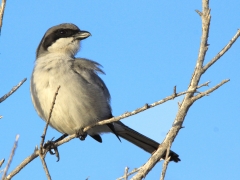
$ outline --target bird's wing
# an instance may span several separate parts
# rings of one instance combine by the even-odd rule
[[[74,71],[80,75],[85,78],[85,80],[89,82],[91,84],[97,85],[98,86],[100,90],[102,90],[104,95],[109,103],[110,101],[110,94],[108,90],[108,89],[103,81],[97,74],[98,73],[105,74],[101,68],[100,69],[101,65],[98,63],[97,62],[82,58],[78,58],[74,59],[72,67],[73,71]]]

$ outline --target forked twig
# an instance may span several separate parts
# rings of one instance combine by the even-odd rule
[[[170,161],[171,157],[169,156],[171,144],[170,142],[167,149],[166,157],[165,155],[165,160],[163,164],[163,168],[161,173],[161,177],[160,180],[164,180],[167,168],[168,164]]]
[[[117,179],[115,180],[123,180],[124,178],[124,180],[130,176],[131,175],[139,171],[141,167],[140,168],[136,168],[132,170],[132,171],[128,173],[129,172],[126,173],[126,168],[127,168],[129,167],[126,167],[124,172],[124,176],[120,177]],[[130,169],[127,169],[128,170]]]

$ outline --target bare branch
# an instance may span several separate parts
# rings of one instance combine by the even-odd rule
[[[133,174],[139,171],[140,169],[141,168],[137,168],[133,169],[130,173],[127,174],[127,178],[128,177]],[[124,176],[121,177],[116,180],[121,180],[125,178],[125,173]],[[126,166],[126,168],[127,168],[127,167]],[[126,169],[125,168],[125,170],[126,170]]]
[[[173,94],[163,99],[158,101],[151,104],[150,105],[146,104],[142,107],[135,110],[131,112],[127,112],[119,116],[113,117],[112,118],[100,121],[95,124],[85,127],[83,131],[84,132],[88,131],[90,129],[95,126],[102,125],[110,123],[115,122],[133,115],[137,114],[146,110],[150,108],[152,108],[156,106],[164,103],[175,98],[185,94],[188,93],[193,92],[191,91],[185,91],[180,93],[176,93],[174,87],[174,91]],[[78,136],[75,134],[73,134],[55,143],[55,146],[60,146],[60,145],[70,141],[70,140],[75,138]]]
[[[41,160],[43,164],[43,167],[45,171],[48,178],[50,177],[51,178],[45,162],[44,158],[46,154],[46,152],[43,152],[43,145],[45,138],[45,137],[47,130],[48,125],[50,121],[53,109],[55,104],[56,98],[58,94],[58,92],[60,88],[60,86],[59,86],[56,91],[54,96],[53,99],[52,105],[49,113],[49,117],[45,127],[44,130],[43,135],[41,137],[42,139],[40,144],[40,148],[38,149],[36,145],[36,147],[33,153],[33,154],[28,157],[18,166],[5,178],[6,180],[10,179],[14,176],[29,163],[33,160],[40,155]]]
[[[191,87],[192,88],[187,90],[197,89],[196,88],[200,80],[202,73],[201,74],[202,70],[203,64],[207,50],[208,50],[208,38],[210,23],[211,18],[210,13],[209,4],[208,0],[203,0],[202,3],[202,13],[201,17],[202,21],[202,33],[200,45],[198,57],[196,65],[189,87]],[[190,93],[189,96],[190,97],[194,95],[193,93]]]
[[[127,167],[126,166],[124,173],[124,180],[127,180],[128,178],[128,172],[129,168]]]
[[[217,54],[214,58],[203,67],[203,73],[218,60],[227,52],[238,38],[240,35],[240,30],[237,31],[237,32],[227,45]]]
[[[5,160],[6,159],[2,159],[1,161],[0,159],[0,167],[1,167]]]
[[[165,160],[163,164],[163,167],[160,180],[164,180],[167,168],[168,165],[170,161],[171,157],[169,155],[171,144],[170,142],[167,149],[166,157],[165,155]]]
[[[220,83],[214,87],[204,92],[201,92],[201,93],[197,95],[192,98],[192,101],[195,101],[205,96],[210,94],[210,93],[214,91],[220,87],[224,84],[230,81],[229,79],[225,80],[224,80]]]
[[[202,16],[202,12],[198,11],[200,10],[194,10],[199,14],[197,15]]]
[[[40,154],[40,158],[43,165],[44,170],[46,174],[48,180],[51,180],[51,177],[49,171],[47,167],[47,165],[45,161],[45,157],[44,156]]]
[[[176,89],[174,86],[174,90],[173,94],[163,99],[153,103],[149,105],[146,105],[131,112],[127,112],[119,116],[110,118],[111,119],[104,120],[97,123],[93,125],[85,127],[83,131],[85,132],[89,130],[91,128],[98,125],[103,125],[109,123],[118,121],[125,118],[136,114],[146,110],[148,109],[164,103],[175,98],[188,93],[192,92],[194,91],[186,91],[178,93],[176,93]],[[75,138],[78,137],[74,134],[73,134],[69,136],[68,137],[61,140],[55,143],[56,146],[60,146],[60,145],[70,141],[70,140]],[[202,87],[205,86],[206,86],[210,83],[208,82],[205,83],[197,87],[197,89]]]
[[[210,81],[207,81],[207,82],[197,87],[197,89],[198,89],[204,86],[209,86]]]
[[[43,134],[41,137],[42,139],[40,145],[40,150],[42,150],[45,139],[46,134],[49,123],[51,118],[53,109],[55,104],[56,98],[58,94],[58,92],[60,88],[60,86],[58,86],[58,87],[53,98],[52,105],[50,110],[48,119],[46,125],[44,129]]]
[[[144,111],[150,108],[152,108],[158,105],[162,104],[166,102],[182,95],[185,94],[192,92],[194,91],[186,91],[179,93],[174,92],[176,91],[174,87],[174,91],[173,94],[159,101],[153,103],[149,105],[150,104],[146,104],[142,107],[135,110],[131,112],[127,112],[119,116],[110,118],[110,119],[105,120],[97,122],[96,124],[85,127],[83,131],[85,132],[87,131],[91,128],[97,125],[103,125],[109,123],[115,122],[128,117],[139,113]]]
[[[6,94],[2,97],[0,99],[0,103],[4,101],[5,100],[17,90],[27,79],[28,78],[24,78],[20,83],[12,88],[11,91]]]
[[[154,107],[163,103],[169,100],[171,100],[175,98],[190,92],[192,91],[186,91],[178,93],[176,93],[175,87],[172,95],[165,98],[150,105],[146,105],[141,108],[137,109],[129,114],[130,113],[125,113],[120,116],[116,117],[116,120],[115,118],[111,118],[107,120],[101,121],[103,123],[99,124],[97,123],[96,125],[101,125],[111,122],[117,121],[121,119],[138,113],[148,109],[149,108]],[[37,157],[39,156],[39,152],[38,148],[35,148],[35,150],[32,155],[29,156],[8,175],[6,179],[10,179],[14,176],[23,168],[29,163]],[[55,143],[55,145],[56,147],[68,142],[73,139],[77,137],[76,133],[71,135]],[[95,126],[94,124],[93,126],[85,128],[84,131],[85,132],[92,127]],[[131,174],[132,174],[140,170],[140,169],[135,170],[137,171],[133,171],[133,173],[128,173]],[[204,86],[206,83],[202,85],[198,87],[200,87]],[[44,132],[43,135],[45,134]],[[55,94],[56,96],[56,93]],[[129,116],[126,116],[127,115]]]
[[[148,173],[155,165],[158,162],[165,152],[167,148],[167,146],[166,142],[164,142],[160,144],[158,150],[154,152],[147,162],[144,164],[138,172],[131,180],[140,180],[144,178],[145,178],[145,177]]]
[[[19,135],[16,135],[16,136],[13,148],[12,149],[8,162],[4,170],[4,172],[2,178],[3,179],[4,179],[11,164],[13,157],[15,153],[15,149],[16,150],[19,137]]]
[[[2,2],[0,10],[0,33],[1,35],[1,30],[3,22],[4,10],[5,10],[6,0],[2,0]]]
[[[46,134],[50,121],[54,107],[57,95],[58,95],[58,92],[60,88],[60,86],[58,86],[58,87],[53,98],[52,104],[49,114],[48,119],[46,123],[46,125],[44,129],[43,134],[41,137],[42,139],[40,145],[39,152],[40,150],[39,154],[44,170],[48,180],[51,180],[51,178],[47,165],[45,160],[45,156],[47,152],[47,150],[44,150],[43,146],[45,139]]]
[[[20,165],[19,165],[10,173],[8,175],[4,180],[9,180],[14,176],[20,171],[29,163],[37,157],[39,156],[39,152],[37,148],[38,147],[36,147],[33,153],[34,154],[32,154],[22,161]]]
[[[183,122],[186,116],[189,109],[196,99],[194,98],[199,98],[203,96],[212,92],[223,84],[227,82],[224,81],[218,85],[202,94],[202,93],[199,94],[194,97],[194,93],[195,93],[198,87],[202,87],[203,86],[198,86],[198,84],[203,73],[203,69],[202,67],[208,47],[207,41],[209,32],[210,20],[211,19],[209,5],[209,1],[207,0],[202,0],[203,5],[203,9],[201,17],[202,19],[202,34],[199,53],[198,58],[192,78],[191,78],[189,86],[187,91],[190,92],[186,94],[177,114],[172,127],[162,143],[160,145],[158,149],[157,150],[142,167],[138,173],[131,179],[134,180],[139,180],[145,177],[148,173],[155,165],[163,155],[167,149],[168,145],[172,143],[176,137],[179,131],[182,127]]]

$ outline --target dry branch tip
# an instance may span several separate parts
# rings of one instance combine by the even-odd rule
[[[195,13],[196,11],[198,15],[201,16],[202,16],[202,12],[198,11],[200,10],[195,10]]]

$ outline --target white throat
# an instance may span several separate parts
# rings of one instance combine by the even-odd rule
[[[71,37],[67,38],[61,38],[59,39],[50,46],[49,46],[47,50],[48,50],[49,53],[51,53],[64,54],[72,57],[76,55],[75,54],[79,51],[80,47],[80,41],[73,38],[74,37]]]

